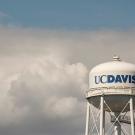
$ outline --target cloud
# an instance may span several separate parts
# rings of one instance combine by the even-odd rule
[[[28,67],[24,70],[11,79],[10,86],[7,91],[4,92],[6,96],[1,103],[3,103],[6,105],[6,109],[3,109],[3,105],[0,109],[2,113],[1,114],[1,127],[9,127],[13,124],[15,126],[10,132],[14,134],[28,134],[30,131],[30,134],[55,134],[59,134],[59,133],[64,134],[65,130],[61,129],[60,128],[58,133],[54,131],[63,126],[63,121],[67,121],[67,124],[65,124],[64,128],[70,127],[68,130],[72,130],[74,132],[74,128],[80,128],[73,125],[77,122],[81,122],[77,117],[81,117],[84,112],[81,108],[83,107],[83,97],[82,97],[84,90],[87,87],[86,80],[88,70],[87,70],[86,66],[81,63],[69,64],[64,64],[63,62],[57,61],[57,58],[50,58],[39,58],[34,63],[27,65]],[[72,125],[69,121],[77,119]],[[8,134],[9,130],[4,130],[4,134]],[[24,129],[23,133],[20,133],[22,129],[23,127]],[[20,130],[17,132],[18,127]],[[50,123],[48,128],[48,123]],[[73,127],[71,129],[71,124]],[[27,125],[27,127],[24,126]]]
[[[0,17],[4,17],[5,19],[5,17],[9,17],[9,15],[1,11],[0,12]]]
[[[13,27],[11,28],[20,27],[21,26],[19,22],[18,21],[14,21],[16,20],[11,14],[6,12],[0,11],[0,27]]]
[[[84,133],[85,125],[85,111],[86,109],[85,92],[88,88],[88,72],[94,65],[111,59],[114,54],[119,54],[123,59],[128,60],[134,63],[134,46],[135,40],[134,38],[135,34],[134,30],[124,31],[119,31],[105,30],[88,32],[82,31],[62,31],[40,30],[24,28],[13,28],[1,27],[0,30],[0,88],[0,133],[6,135],[44,135],[42,134],[49,135],[76,135]]]

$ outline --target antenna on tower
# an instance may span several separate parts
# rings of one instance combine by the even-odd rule
[[[117,55],[113,55],[113,61],[121,61],[120,57]]]

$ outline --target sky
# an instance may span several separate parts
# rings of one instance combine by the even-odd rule
[[[134,13],[135,11],[134,7],[135,5],[135,1],[131,0],[132,1],[127,2],[127,0],[101,0],[103,1],[95,0],[62,0],[24,0],[0,0],[0,9],[1,13],[0,15],[2,19],[1,18],[1,23],[4,25],[16,25],[24,27],[30,27],[54,29],[87,30],[92,30],[104,28],[121,29],[126,29],[134,27],[135,23]]]
[[[0,85],[0,134],[5,135],[84,135],[85,129],[86,106],[85,93],[88,88],[88,78],[91,68],[100,63],[112,60],[113,55],[119,55],[121,59],[135,64],[135,16],[134,18],[135,7],[134,9],[135,1],[119,0],[104,0],[100,1],[96,0],[56,0],[0,0]]]

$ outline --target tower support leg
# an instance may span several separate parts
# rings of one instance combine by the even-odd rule
[[[89,133],[89,123],[90,111],[90,105],[88,101],[87,103],[87,107],[86,118],[86,122],[85,135],[88,135]]]
[[[105,109],[103,112],[103,135],[105,135]]]
[[[135,133],[134,128],[134,116],[133,103],[133,97],[130,97],[130,111],[131,125],[131,135],[135,135],[135,134],[134,131]]]
[[[104,135],[104,96],[101,96],[100,103],[100,135]]]

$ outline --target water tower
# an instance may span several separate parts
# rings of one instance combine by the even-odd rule
[[[99,108],[99,123],[96,127],[96,120],[95,119],[93,125],[95,125],[97,131],[97,135],[112,135],[108,132],[107,132],[106,128],[111,128],[105,123],[106,119],[106,113],[110,113],[110,119],[112,123],[113,133],[113,135],[121,135],[125,129],[122,129],[121,126],[122,123],[130,124],[130,129],[131,135],[135,135],[134,128],[134,111],[135,91],[135,65],[133,64],[122,61],[118,56],[114,56],[112,61],[97,65],[90,71],[89,78],[89,89],[86,94],[87,104],[86,125],[85,135],[95,135],[96,133],[89,133],[90,127],[91,117],[98,114],[94,113],[93,115],[91,112],[92,111],[91,106],[94,106],[98,110]],[[125,115],[128,113],[128,116]]]

